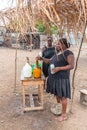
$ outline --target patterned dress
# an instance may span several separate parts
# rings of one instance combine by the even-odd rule
[[[47,92],[55,95],[61,98],[63,97],[67,98],[71,98],[70,85],[70,70],[66,70],[60,71],[54,74],[51,74],[51,71],[49,66],[49,75],[47,81],[47,86],[46,90]],[[65,52],[58,55],[53,55],[55,56],[51,59],[51,63],[49,64],[54,64],[56,68],[57,67],[60,67],[68,65],[68,63],[66,59],[67,59],[67,56],[71,55],[69,54],[73,55],[73,53],[71,51],[67,50]]]

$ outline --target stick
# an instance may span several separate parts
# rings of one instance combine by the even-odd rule
[[[17,80],[16,82],[17,78],[16,80],[17,74],[17,47],[18,43],[17,45],[18,41],[18,35],[16,41],[16,45],[15,58],[15,79],[14,86],[14,90],[16,90],[16,84]]]

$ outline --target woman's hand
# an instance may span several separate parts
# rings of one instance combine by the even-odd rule
[[[60,67],[56,67],[51,70],[55,73],[56,73],[60,71]]]
[[[40,60],[40,56],[38,55],[36,58],[36,60]]]
[[[40,57],[39,54],[36,58],[36,60],[42,60],[43,58],[44,57]]]

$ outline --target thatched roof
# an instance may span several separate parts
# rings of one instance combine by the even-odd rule
[[[4,11],[5,10],[0,11],[0,18],[5,25],[17,30],[20,30],[22,33],[24,30],[29,31],[29,29],[31,26],[33,30],[34,29],[36,20],[38,19],[42,19],[44,22],[49,23],[50,21],[56,25],[57,26],[65,27],[77,29],[82,29],[87,18],[87,0],[34,0],[36,1],[32,0],[31,1],[27,0],[27,4],[25,5],[23,2],[23,0],[18,0],[18,4],[17,8],[11,9]],[[7,24],[8,21],[11,24]]]
[[[54,22],[58,24],[59,23],[61,23],[61,25],[67,25],[65,26],[72,28],[70,27],[79,28],[77,27],[82,28],[87,17],[87,0],[47,0],[50,1],[49,3],[45,0],[44,0],[45,2],[45,6],[42,7],[43,10],[44,11],[42,12],[46,14],[44,10],[44,8],[47,9],[48,13],[49,11],[49,15],[52,19],[53,17]],[[54,19],[55,14],[54,12],[56,12],[57,16],[55,17],[58,19]],[[41,5],[40,8],[41,10]],[[52,15],[53,13],[54,15]]]

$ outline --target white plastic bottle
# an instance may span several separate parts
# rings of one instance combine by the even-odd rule
[[[42,56],[42,52],[40,50],[39,55],[41,58]]]
[[[53,74],[55,73],[51,70],[56,67],[54,66],[56,65],[52,64],[50,65],[51,73],[52,74]]]

